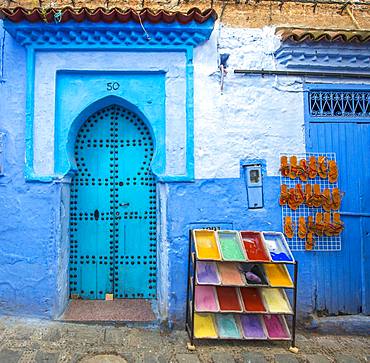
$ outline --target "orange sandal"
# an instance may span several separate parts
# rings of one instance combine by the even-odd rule
[[[321,193],[320,186],[319,184],[314,184],[313,189],[313,206],[318,208],[319,207],[322,205],[322,197]]]
[[[344,225],[343,221],[341,221],[339,213],[334,213],[333,216],[333,224],[332,222],[333,228],[333,235],[338,236],[344,229]]]
[[[308,207],[312,207],[313,205],[313,198],[312,185],[310,184],[306,184],[305,187],[305,203]]]
[[[323,236],[325,227],[323,220],[323,215],[321,212],[317,212],[316,214],[315,223],[315,234],[318,236]]]
[[[307,228],[308,232],[314,232],[315,228],[314,219],[313,221],[313,216],[308,216]]]
[[[331,219],[330,213],[324,213],[324,234],[329,237],[332,236]]]
[[[296,192],[295,188],[290,188],[289,190],[289,194],[288,205],[291,209],[295,211],[298,207],[298,202],[296,198]]]
[[[308,216],[307,228],[308,232],[306,238],[305,249],[308,250],[312,250],[315,244],[314,234],[315,228],[314,219],[313,221],[313,216]]]
[[[306,237],[307,233],[307,231],[305,219],[303,216],[300,216],[298,222],[298,236],[300,239],[304,239]]]
[[[323,209],[327,212],[330,212],[332,205],[331,198],[331,194],[329,189],[327,188],[325,188],[322,194],[322,205]]]
[[[289,199],[289,194],[286,183],[281,185],[281,190],[280,194],[279,203],[281,206],[286,205]]]
[[[289,238],[293,238],[294,234],[293,224],[292,222],[292,218],[290,216],[286,216],[288,217],[285,217],[284,226],[284,231],[285,235]]]
[[[312,232],[308,232],[307,234],[305,246],[305,250],[311,251],[315,244],[314,233]]]
[[[298,171],[297,161],[297,157],[293,155],[293,156],[290,157],[290,168],[289,177],[292,179],[296,179]]]
[[[307,161],[305,159],[301,159],[299,162],[299,166],[297,168],[297,174],[301,181],[306,182],[308,177],[307,165]]]
[[[318,159],[318,172],[319,176],[323,179],[327,179],[328,175],[328,166],[327,161],[325,156],[319,156]]]
[[[330,160],[329,163],[329,171],[328,178],[330,183],[334,183],[337,182],[338,178],[338,168],[335,160]]]
[[[287,156],[281,156],[280,161],[280,168],[281,174],[283,177],[287,177],[289,176],[290,168],[288,164],[288,160]]]
[[[341,203],[341,194],[338,188],[333,188],[332,193],[332,198],[331,209],[335,210],[339,210]]]
[[[295,190],[295,199],[297,203],[297,207],[299,207],[305,200],[305,195],[303,191],[302,186],[301,184],[297,184]]]
[[[314,179],[317,175],[317,165],[316,158],[315,156],[311,156],[309,160],[308,172],[308,176],[310,179]]]

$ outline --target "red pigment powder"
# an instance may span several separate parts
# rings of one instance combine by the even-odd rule
[[[242,311],[238,296],[237,291],[235,288],[231,287],[216,287],[217,291],[217,294],[219,302],[220,310],[223,311]]]
[[[245,311],[250,312],[265,312],[266,310],[264,306],[258,290],[257,288],[241,288],[240,290],[245,309]]]
[[[250,261],[271,261],[265,249],[262,239],[261,234],[256,232],[242,231],[241,235],[243,242],[244,247],[246,251],[247,256]]]

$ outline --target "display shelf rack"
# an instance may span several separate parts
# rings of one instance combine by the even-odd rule
[[[272,340],[291,341],[291,347],[295,347],[297,295],[298,263],[293,257],[283,235],[275,232],[231,231],[197,230],[189,230],[189,249],[186,318],[186,329],[192,347],[195,341],[203,339],[224,340]],[[261,271],[272,270],[286,276],[286,283],[279,285],[266,275],[266,284],[248,283],[244,267],[258,266]],[[260,261],[250,260],[251,250],[249,245],[249,255],[242,239],[247,237],[256,236],[260,239],[255,248],[261,248],[265,257]],[[279,259],[279,250],[273,250],[274,246],[268,246],[269,242],[264,239],[264,234],[277,240],[281,237],[281,250],[285,251],[288,258],[282,261],[273,261],[272,256]],[[236,270],[240,272],[241,280],[238,284],[226,283],[219,272],[223,266],[227,266],[229,270],[237,276]],[[212,273],[212,281],[200,282],[197,273],[198,266],[202,266],[202,273],[207,270]],[[238,249],[235,253],[236,259],[232,260],[233,251],[225,251],[227,242],[223,241],[221,246],[218,235],[223,238],[230,236],[232,247]],[[230,305],[228,310],[220,301],[225,297],[230,297]],[[284,289],[292,289],[292,305],[287,297]],[[292,265],[294,273],[292,280],[285,265]],[[290,330],[285,318],[291,317]],[[211,247],[211,259],[207,254],[207,247]],[[200,235],[200,248],[196,241],[196,237]],[[199,305],[198,301],[206,302],[204,306]],[[230,265],[234,267],[234,272],[229,269]],[[278,302],[278,306],[274,306],[274,301]],[[199,299],[201,292],[204,299]],[[279,311],[279,306],[285,308]],[[226,254],[228,259],[223,259]]]

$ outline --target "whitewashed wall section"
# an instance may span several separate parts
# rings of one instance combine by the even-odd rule
[[[54,146],[55,124],[56,73],[58,70],[109,71],[166,71],[166,175],[184,175],[186,171],[186,151],[184,147],[186,143],[186,94],[185,55],[181,53],[140,53],[118,52],[96,52],[36,52],[36,59],[34,119],[34,166],[35,174],[39,176],[49,176],[54,174]]]
[[[279,167],[279,152],[299,153],[304,151],[304,127],[303,86],[299,79],[234,75],[233,69],[276,69],[273,52],[280,46],[280,41],[274,34],[274,28],[254,29],[239,29],[216,26],[209,41],[195,49],[194,66],[194,109],[195,175],[196,179],[240,177],[240,159],[257,158],[266,159],[268,175],[277,175]],[[186,166],[185,143],[186,136],[185,123],[185,90],[184,73],[185,57],[181,54],[140,54],[141,62],[138,68],[138,54],[116,52],[109,59],[109,63],[101,60],[107,56],[104,52],[88,52],[76,55],[72,51],[51,54],[37,53],[35,81],[35,99],[43,102],[35,102],[34,149],[34,168],[37,175],[52,175],[54,170],[54,141],[55,75],[57,70],[128,70],[144,70],[163,69],[169,72],[166,87],[166,175],[184,175]],[[218,70],[218,53],[230,53],[228,74],[225,79],[223,95],[220,90],[220,74]],[[44,61],[50,66],[50,56],[54,56],[54,68],[44,67]],[[101,64],[105,64],[105,68],[101,69]]]
[[[278,175],[279,165],[279,152],[299,153],[304,151],[304,120],[303,85],[298,79],[254,76],[245,76],[233,73],[233,69],[276,69],[273,52],[279,47],[281,41],[274,35],[275,30],[271,27],[260,29],[242,29],[222,27],[220,29],[216,26],[209,41],[195,50],[195,173],[196,179],[211,178],[236,178],[240,176],[240,159],[266,159],[268,175]],[[218,70],[218,53],[230,53],[228,73],[224,82],[224,90],[222,95],[220,89],[220,74]]]
[[[217,23],[211,37],[204,45],[195,48],[194,62],[194,133],[195,175],[196,179],[217,178],[231,178],[240,177],[240,159],[265,159],[267,163],[267,175],[278,175],[280,152],[300,153],[305,151],[304,128],[303,82],[302,78],[264,76],[245,76],[233,73],[233,69],[278,69],[273,53],[280,47],[280,40],[275,35],[275,30],[272,26],[261,29],[247,29],[220,27]],[[45,54],[39,53],[36,60],[36,79],[35,100],[43,100],[35,103],[34,151],[34,163],[36,175],[49,175],[53,173],[54,145],[55,72],[59,69],[73,69],[96,70],[98,64],[105,63],[104,70],[138,70],[138,54],[116,52],[107,62],[101,62],[106,55],[102,52],[86,53],[84,57],[74,57],[74,53],[65,53],[55,56],[54,68],[44,67]],[[186,152],[184,148],[186,138],[185,121],[185,57],[181,54],[157,54],[141,54],[140,70],[164,69],[169,71],[166,86],[166,171],[167,175],[183,175],[186,167]],[[220,53],[230,53],[228,73],[225,79],[223,95],[220,90],[220,73],[218,69],[218,58]],[[332,83],[344,83],[344,80],[332,79]],[[319,78],[311,81],[323,82]]]

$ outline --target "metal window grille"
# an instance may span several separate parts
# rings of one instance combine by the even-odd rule
[[[296,211],[290,209],[288,205],[282,206],[282,224],[284,227],[284,221],[286,216],[291,216],[295,232],[293,238],[286,238],[291,250],[296,251],[305,251],[305,239],[300,239],[297,234],[298,222],[299,217],[304,216],[307,224],[308,216],[313,216],[315,220],[316,212],[325,212],[322,207],[317,208],[313,207],[309,207],[304,204],[300,205]],[[308,179],[307,182],[302,182],[299,178],[293,179],[286,177],[280,176],[280,184],[287,184],[288,189],[293,188],[298,184],[302,184],[304,191],[304,184],[319,184],[322,192],[326,187],[332,192],[333,188],[338,188],[338,183],[329,183],[328,179],[323,179],[318,176],[313,179]],[[312,250],[315,251],[341,251],[341,235],[329,237],[327,236],[315,236],[315,245]],[[309,161],[310,156],[316,156],[317,159],[319,155],[326,156],[328,160],[336,160],[336,153],[305,153],[296,155],[299,160],[304,158]],[[284,155],[289,157],[291,154],[282,153],[280,156]]]
[[[310,116],[315,117],[354,117],[358,118],[365,117],[370,117],[370,92],[357,90],[349,91],[313,91],[309,92],[309,108]]]

